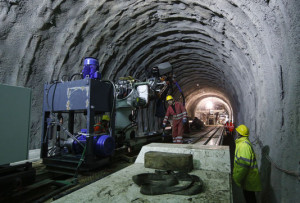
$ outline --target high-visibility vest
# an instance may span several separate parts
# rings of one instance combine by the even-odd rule
[[[254,153],[252,145],[249,140],[248,137],[241,137],[235,141],[236,143],[235,156],[233,174],[233,179],[238,186],[243,188],[244,190],[251,191],[261,191],[261,184],[257,163],[255,153]]]
[[[179,120],[185,118],[186,120],[187,114],[185,107],[180,103],[179,102],[175,102],[174,107],[175,105],[175,112],[173,109],[171,106],[171,104],[168,108],[164,118],[163,122],[165,125],[167,121],[169,117],[169,116],[173,116],[173,120]]]
[[[232,132],[234,129],[234,124],[231,122],[230,121],[229,127],[228,127],[230,132]]]
[[[108,125],[103,123],[104,122],[100,122],[94,125],[94,132],[95,134],[106,133],[108,130]]]

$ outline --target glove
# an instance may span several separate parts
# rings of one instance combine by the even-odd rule
[[[185,119],[184,117],[182,121],[183,123],[184,125],[187,121],[186,117]]]

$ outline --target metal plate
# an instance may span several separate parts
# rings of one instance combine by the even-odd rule
[[[1,132],[0,135],[1,139],[0,146],[0,165],[6,164],[19,161],[28,159],[28,150],[29,138],[30,122],[31,100],[31,89],[21,87],[17,87],[5,85],[0,85],[0,128]]]

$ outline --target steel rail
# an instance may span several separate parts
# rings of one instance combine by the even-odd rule
[[[221,134],[218,139],[216,143],[216,145],[222,145],[223,141],[223,139],[224,135],[223,137],[224,129],[226,128],[222,127]]]
[[[215,134],[219,131],[220,127],[216,127],[216,129],[215,127],[216,131],[202,144],[205,145],[212,139]]]
[[[213,128],[206,133],[202,135],[198,138],[196,138],[193,142],[192,140],[191,144],[194,144],[199,141],[206,135],[208,134],[215,129],[217,129],[215,128],[217,127]]]

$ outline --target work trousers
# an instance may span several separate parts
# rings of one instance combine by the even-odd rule
[[[173,120],[172,133],[173,143],[175,143],[182,144],[183,142],[183,124],[182,119],[178,119],[180,120]]]
[[[257,202],[256,199],[255,192],[253,191],[249,191],[243,190],[244,198],[245,196],[246,203],[256,203]]]

